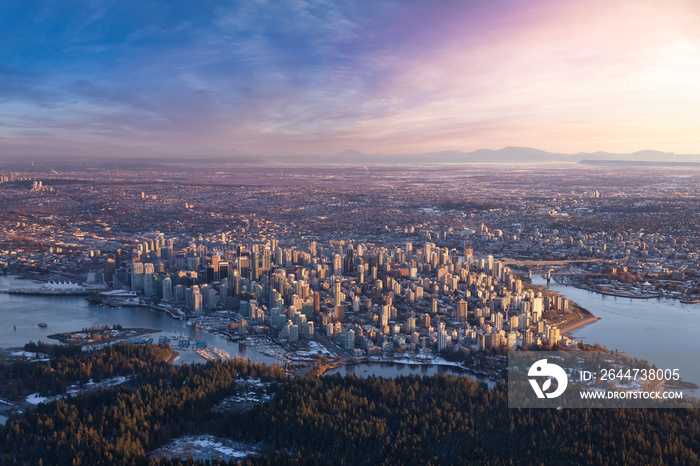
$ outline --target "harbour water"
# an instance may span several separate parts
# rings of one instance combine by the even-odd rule
[[[681,379],[700,385],[700,337],[700,304],[685,304],[677,300],[666,298],[640,299],[626,298],[604,295],[551,281],[549,288],[565,296],[577,304],[587,309],[600,320],[574,330],[570,334],[572,338],[591,345],[598,343],[612,350],[617,350],[635,358],[646,360],[662,369],[680,368]],[[546,286],[546,279],[533,275],[532,284]],[[693,396],[700,396],[700,390],[688,391]]]
[[[372,376],[388,378],[393,378],[410,375],[419,376],[431,376],[439,374],[451,374],[455,375],[468,376],[476,380],[483,381],[491,388],[496,384],[490,379],[478,376],[455,366],[438,364],[416,364],[394,363],[362,363],[360,364],[343,366],[327,371],[327,375],[339,374],[344,376],[350,374],[360,377],[368,377]]]
[[[696,337],[700,329],[700,304],[683,304],[676,300],[662,299],[643,300],[608,296],[552,282],[550,287],[590,311],[601,320],[570,332],[572,337],[590,344],[599,343],[612,350],[618,350],[633,356],[648,359],[661,367],[671,367],[679,352],[687,352],[693,367],[684,371],[688,376],[682,378],[700,384],[700,367],[694,358],[700,354],[700,338]],[[120,324],[125,327],[141,327],[159,329],[153,336],[156,341],[161,336],[182,335],[207,342],[208,346],[222,349],[234,356],[245,357],[257,362],[276,363],[275,359],[224,337],[197,329],[164,313],[138,307],[109,308],[91,304],[83,297],[18,295],[0,294],[0,347],[20,347],[30,341],[47,341],[50,334],[74,331],[90,326]],[[370,375],[389,377],[412,374],[428,375],[460,370],[449,366],[373,363],[342,367],[329,373],[354,373],[359,376]],[[18,279],[13,276],[0,276],[0,289],[40,286],[30,280]],[[192,349],[180,352],[179,362],[186,363],[204,361]],[[546,279],[533,275],[533,284],[546,286]],[[47,322],[48,328],[38,327],[39,322]],[[653,358],[645,357],[649,351],[654,351]],[[668,358],[663,357],[662,352],[667,352]]]
[[[636,351],[700,351],[700,339],[697,334],[700,330],[700,304],[684,304],[677,300],[664,298],[648,299],[623,298],[605,295],[565,285],[558,284],[552,281],[549,288],[565,296],[577,304],[589,310],[595,316],[602,319],[572,331],[570,335],[576,339],[592,345],[598,342],[611,350],[618,350],[623,352]],[[533,284],[546,286],[546,279],[533,275]]]
[[[275,358],[266,356],[261,353],[217,334],[206,332],[187,325],[184,321],[177,320],[164,313],[141,307],[132,307],[112,308],[91,304],[83,296],[51,296],[0,294],[0,347],[20,347],[30,341],[57,342],[48,338],[51,334],[76,331],[94,326],[98,326],[119,324],[126,328],[135,327],[159,329],[160,331],[151,335],[156,342],[161,335],[168,337],[180,335],[206,341],[208,346],[223,349],[233,356],[237,355],[257,362],[276,363]],[[38,287],[41,283],[35,283],[30,280],[17,279],[13,276],[0,276],[0,289]],[[201,362],[205,360],[191,350],[181,351],[174,348],[181,354],[178,363]],[[49,325],[44,329],[37,325],[43,321]]]

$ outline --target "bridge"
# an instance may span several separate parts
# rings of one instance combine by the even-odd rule
[[[611,262],[610,260],[602,259],[591,259],[569,260],[553,260],[547,261],[525,260],[520,261],[516,260],[507,260],[501,261],[503,264],[518,267],[540,268],[555,266],[564,266],[577,263],[598,263]]]

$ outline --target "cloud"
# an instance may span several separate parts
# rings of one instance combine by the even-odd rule
[[[22,4],[13,9],[0,3],[0,37],[5,45],[0,52],[0,137],[19,143],[38,144],[42,141],[165,148],[238,147],[255,153],[336,152],[348,147],[395,152],[529,145],[555,151],[660,149],[681,152],[697,146],[697,137],[690,123],[700,102],[695,87],[700,78],[700,43],[695,27],[699,8],[690,0],[561,2],[553,0],[517,1],[424,1],[344,2],[289,0],[270,2],[252,0],[232,3],[214,2],[201,7],[190,2],[101,3],[89,9],[67,1],[36,10]]]

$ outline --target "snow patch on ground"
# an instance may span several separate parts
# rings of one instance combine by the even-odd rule
[[[40,404],[41,403],[45,403],[54,399],[52,398],[39,396],[39,393],[34,393],[36,394],[31,394],[27,396],[26,401],[31,404],[36,405]]]
[[[326,348],[326,347],[315,341],[308,341],[308,351],[296,351],[295,354],[301,357],[320,356],[331,357],[335,355]]]
[[[42,361],[46,360],[50,360],[50,359],[47,354],[40,353],[21,351],[14,351],[10,354],[13,356],[17,356],[31,359],[42,360]]]
[[[224,461],[233,458],[243,458],[249,455],[258,453],[258,449],[255,447],[223,438],[219,438],[209,435],[201,435],[199,436],[187,436],[178,438],[173,440],[169,443],[149,453],[148,456],[152,458],[171,457],[180,457],[185,458],[189,455],[192,455],[193,459],[210,459],[219,455]]]
[[[461,363],[450,361],[438,356],[430,355],[413,356],[403,355],[397,355],[392,358],[384,356],[370,356],[367,361],[371,362],[394,363],[399,364],[422,365],[438,365],[458,367],[464,369],[464,367]]]

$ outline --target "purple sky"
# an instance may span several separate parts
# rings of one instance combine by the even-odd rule
[[[155,1],[84,2],[8,0],[0,4],[0,155],[97,156],[235,154],[235,150],[265,155],[328,154],[351,148],[367,152],[399,153],[527,146],[557,152],[631,152],[647,149],[700,154],[700,2],[689,0],[590,0],[582,2],[544,0],[376,1],[335,2],[290,0],[225,2]]]

